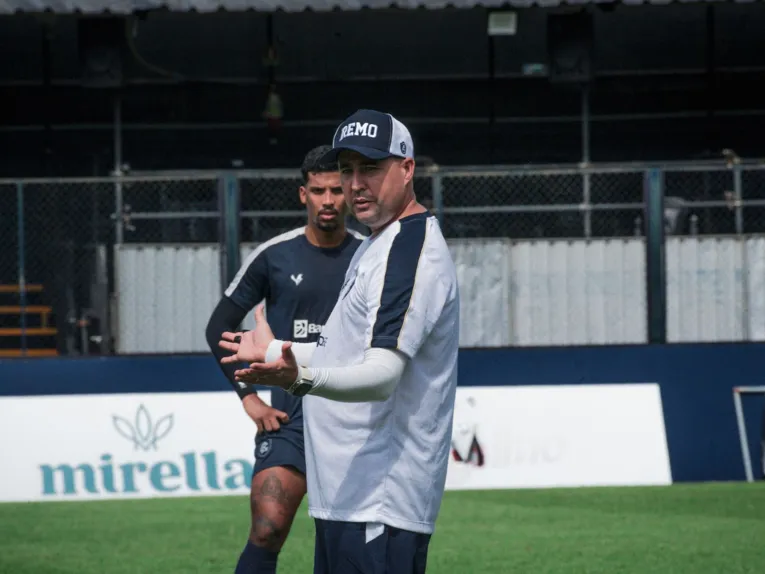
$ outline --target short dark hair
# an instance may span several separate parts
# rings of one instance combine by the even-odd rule
[[[322,158],[330,151],[332,150],[332,146],[328,145],[323,145],[314,148],[307,153],[303,161],[301,168],[303,183],[307,183],[308,179],[309,173],[325,173],[338,171],[338,167],[336,162],[321,162]]]

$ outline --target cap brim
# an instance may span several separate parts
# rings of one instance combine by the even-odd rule
[[[354,151],[370,159],[378,160],[385,159],[389,157],[394,157],[394,155],[387,151],[382,151],[378,149],[362,146],[347,145],[342,147],[334,148],[321,157],[321,163],[337,162],[340,153],[344,151]]]

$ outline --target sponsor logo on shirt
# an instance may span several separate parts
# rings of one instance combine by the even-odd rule
[[[297,339],[302,338],[306,338],[310,335],[316,334],[320,334],[323,326],[321,325],[310,323],[304,319],[294,320],[293,325],[293,338]]]

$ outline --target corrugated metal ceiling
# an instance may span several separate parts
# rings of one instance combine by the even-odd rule
[[[423,7],[430,9],[441,9],[447,7],[468,8],[477,6],[490,7],[524,7],[533,6],[552,7],[560,5],[578,5],[596,3],[650,4],[693,3],[721,0],[0,0],[0,14],[7,14],[16,12],[29,13],[48,11],[59,13],[71,13],[78,12],[88,14],[108,13],[117,14],[128,14],[134,11],[164,9],[180,12],[186,11],[209,12],[220,10],[235,12],[248,10],[297,12],[305,10],[326,11],[334,9],[355,10],[366,8],[374,9],[395,7],[412,9]],[[760,0],[734,0],[738,3],[752,3]]]

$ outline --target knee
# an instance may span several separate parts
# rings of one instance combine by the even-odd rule
[[[283,545],[287,530],[283,524],[278,520],[265,516],[255,516],[253,518],[250,539],[253,544],[271,551],[279,551]]]

